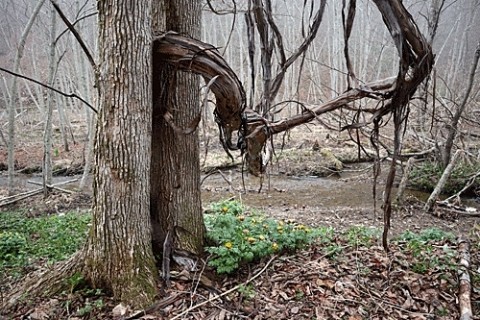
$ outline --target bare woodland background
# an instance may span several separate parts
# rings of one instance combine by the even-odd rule
[[[464,98],[476,45],[480,37],[480,0],[433,0],[429,1],[404,1],[405,6],[413,15],[423,33],[431,40],[436,58],[436,63],[425,95],[420,89],[412,103],[406,141],[413,142],[416,151],[431,150],[434,154],[442,146],[452,117]],[[55,154],[69,149],[78,142],[85,143],[85,162],[89,164],[94,116],[91,110],[81,101],[62,96],[26,80],[19,79],[2,72],[0,76],[0,140],[1,156],[5,158],[10,134],[8,112],[9,103],[14,106],[16,148],[33,152],[43,143]],[[19,63],[17,72],[50,85],[66,93],[75,93],[94,106],[93,71],[79,44],[61,22],[56,20],[50,6],[43,6],[26,37],[24,53]],[[333,97],[347,89],[347,73],[343,52],[342,1],[330,1],[327,6],[319,33],[305,55],[298,59],[288,71],[275,103],[285,100],[296,100],[312,106]],[[203,10],[202,40],[219,48],[244,85],[249,97],[248,106],[255,106],[262,93],[261,76],[262,72],[257,37],[255,63],[256,86],[252,85],[248,55],[248,34],[244,15],[248,1],[237,1],[236,6],[229,1],[212,1],[216,14],[204,3]],[[350,53],[355,73],[360,80],[366,82],[396,75],[398,64],[397,51],[375,5],[368,1],[359,1],[357,13],[350,42]],[[32,14],[39,0],[3,0],[0,4],[0,65],[14,71],[18,48]],[[303,1],[278,1],[272,3],[275,20],[284,38],[285,52],[292,52],[303,40],[318,4],[314,1],[305,6]],[[476,79],[460,121],[459,145],[475,158],[480,157],[477,140],[479,135],[480,111],[479,81]],[[78,30],[92,52],[96,52],[96,1],[65,0],[58,2]],[[322,125],[331,129],[338,129],[351,123],[355,114],[344,111],[337,111],[321,117]],[[269,110],[269,116],[278,119],[291,116],[302,111],[298,104],[292,103]],[[213,114],[206,109],[204,119],[213,127]],[[434,24],[434,12],[441,8],[437,30]],[[54,132],[53,142],[48,138]],[[442,160],[438,151],[437,160]]]

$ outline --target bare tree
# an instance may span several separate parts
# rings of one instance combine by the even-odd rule
[[[15,128],[16,100],[18,96],[18,89],[17,78],[13,77],[12,82],[8,107],[8,119],[9,123],[8,130],[8,139],[9,143],[8,148],[8,184],[9,194],[13,193],[14,183],[15,157]],[[46,0],[40,0],[37,4],[28,22],[23,31],[17,50],[14,63],[13,71],[18,73],[20,66],[20,62],[23,56],[26,40],[30,32],[34,22],[42,7],[45,1]]]
[[[459,121],[469,101],[473,86],[476,72],[480,56],[480,42],[478,42],[474,56],[469,76],[468,81],[467,87],[462,100],[460,104],[453,114],[453,115],[448,126],[447,136],[445,140],[445,144],[442,153],[442,162],[445,167],[449,164],[454,143],[458,131],[458,127]]]
[[[281,33],[272,13],[272,4],[270,0],[249,0],[248,4],[249,10],[246,17],[249,39],[250,64],[252,77],[251,82],[255,84],[255,63],[253,59],[255,52],[255,39],[253,27],[255,25],[260,41],[260,49],[262,72],[262,94],[261,101],[254,107],[255,111],[264,116],[270,111],[272,102],[277,95],[284,80],[286,72],[299,57],[304,54],[316,36],[320,26],[325,8],[326,2],[322,0],[313,18],[307,34],[300,45],[288,57],[284,45],[284,41]],[[273,68],[273,58],[275,52],[277,59],[277,69],[275,74]],[[250,90],[255,90],[254,85]]]
[[[48,89],[47,96],[47,111],[45,116],[44,139],[43,164],[43,179],[44,197],[47,197],[48,193],[48,188],[52,183],[52,158],[51,154],[52,148],[52,119],[54,104],[54,92]],[[49,60],[48,85],[53,86],[55,81],[56,67],[56,13],[55,8],[51,6],[50,14],[51,18],[50,35]]]

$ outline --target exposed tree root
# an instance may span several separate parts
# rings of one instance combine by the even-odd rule
[[[46,270],[41,270],[27,275],[20,285],[7,296],[3,299],[1,307],[1,313],[6,314],[10,313],[16,309],[18,305],[22,304],[24,301],[33,297],[39,297],[50,296],[65,291],[73,291],[78,283],[69,281],[74,275],[78,274],[83,276],[84,270],[84,255],[83,251],[79,251],[66,261],[59,262]]]

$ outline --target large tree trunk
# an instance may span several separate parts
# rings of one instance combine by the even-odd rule
[[[70,288],[65,280],[79,274],[94,288],[101,288],[134,309],[144,308],[152,304],[157,293],[157,271],[151,245],[151,227],[149,211],[150,187],[149,172],[150,168],[152,108],[151,65],[151,2],[147,0],[104,0],[98,2],[99,30],[98,40],[100,65],[97,70],[98,106],[97,129],[95,139],[95,167],[93,189],[93,214],[92,225],[85,247],[68,260],[60,263],[53,268],[30,276],[10,294],[0,308],[2,313],[10,311],[27,295],[32,296],[52,295]]]
[[[199,145],[198,134],[196,130],[190,134],[180,132],[177,128],[188,128],[200,114],[199,99],[199,85],[198,76],[178,71],[164,62],[158,55],[153,55],[153,99],[154,103],[152,141],[151,194],[151,219],[153,227],[153,247],[156,254],[162,252],[168,233],[171,237],[171,242],[168,247],[196,254],[201,252],[203,245],[204,228],[200,194]],[[201,13],[200,0],[160,0],[153,9],[154,16],[153,31],[157,33],[166,30],[176,31],[196,38],[200,37]],[[171,121],[165,118],[171,116]]]
[[[143,307],[151,303],[156,293],[156,268],[151,247],[151,228],[149,212],[150,183],[149,176],[150,167],[152,102],[151,97],[151,37],[150,0],[104,0],[98,2],[100,67],[99,74],[99,108],[95,146],[95,163],[93,207],[93,224],[88,241],[85,255],[86,275],[94,287],[104,288],[112,291],[114,297],[136,307]]]

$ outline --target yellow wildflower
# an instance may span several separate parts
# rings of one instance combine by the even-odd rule
[[[274,251],[278,250],[278,245],[275,241],[273,244],[272,242],[272,248]]]
[[[227,208],[229,207],[225,206],[222,208],[222,212],[225,213],[227,213],[229,209]]]
[[[252,243],[256,241],[257,240],[253,237],[248,237],[247,240],[248,242]]]
[[[227,249],[231,249],[233,246],[234,245],[230,242],[226,242],[224,245]]]

